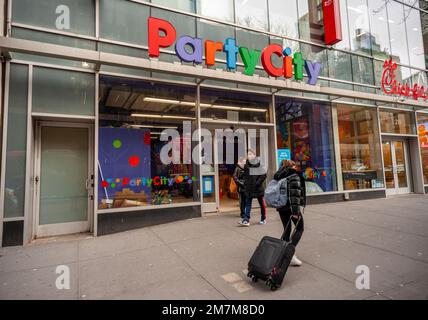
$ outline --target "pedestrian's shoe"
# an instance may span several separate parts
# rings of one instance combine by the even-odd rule
[[[261,225],[265,225],[267,223],[266,220],[262,220],[258,223]]]
[[[247,220],[243,220],[239,222],[240,225],[244,227],[249,227],[250,226],[250,222],[246,221]]]
[[[290,265],[293,266],[300,266],[302,265],[302,261],[299,260],[295,254],[292,258]]]

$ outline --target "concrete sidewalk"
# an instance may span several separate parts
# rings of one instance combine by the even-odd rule
[[[305,214],[305,232],[296,252],[304,263],[301,268],[290,268],[282,288],[273,293],[262,283],[253,284],[245,275],[246,265],[258,242],[265,235],[279,236],[283,230],[277,212],[270,210],[268,214],[268,224],[263,226],[255,224],[248,228],[237,227],[238,214],[219,215],[172,223],[98,238],[75,236],[42,241],[28,246],[0,249],[0,299],[250,299],[428,299],[428,196],[411,195],[394,198],[309,206]],[[55,270],[58,265],[66,265],[70,267],[71,290],[58,290],[55,285],[57,276]],[[355,285],[356,269],[360,264],[370,267],[370,290],[358,290]],[[258,222],[258,212],[253,212],[253,222]]]

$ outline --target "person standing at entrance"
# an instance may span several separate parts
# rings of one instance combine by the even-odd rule
[[[235,182],[238,188],[239,201],[240,205],[240,216],[242,220],[244,218],[246,201],[245,190],[245,185],[243,179],[243,175],[246,162],[246,161],[245,157],[240,157],[237,164],[233,175],[233,179]]]
[[[305,179],[297,167],[295,162],[290,160],[283,160],[281,167],[274,175],[274,179],[278,181],[288,177],[289,199],[288,197],[287,206],[277,209],[284,227],[284,241],[290,241],[290,236],[292,227],[291,224],[290,219],[296,228],[296,232],[291,240],[293,245],[296,247],[302,236],[304,230],[304,226],[302,210],[301,208],[306,206],[306,194]],[[296,266],[300,266],[302,263],[294,254],[290,265]]]
[[[244,213],[244,218],[238,223],[241,225],[246,227],[250,226],[250,222],[252,205],[252,201],[255,197],[257,199],[260,205],[261,213],[261,217],[260,224],[266,224],[266,207],[263,196],[264,196],[264,182],[266,179],[266,170],[261,165],[260,159],[256,157],[256,154],[254,150],[249,149],[247,153],[247,159],[246,164],[244,168],[243,179],[245,187],[245,193],[246,201]]]

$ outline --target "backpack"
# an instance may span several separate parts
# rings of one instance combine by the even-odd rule
[[[288,201],[289,196],[288,183],[288,179],[294,175],[282,179],[278,181],[274,180],[270,181],[268,185],[265,190],[264,198],[266,203],[269,207],[277,208],[278,209],[286,206]]]

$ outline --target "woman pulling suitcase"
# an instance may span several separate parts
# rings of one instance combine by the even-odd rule
[[[292,227],[290,222],[290,218],[293,223],[296,227],[295,233],[291,240],[293,245],[296,247],[302,236],[304,229],[304,224],[302,210],[306,205],[306,196],[305,179],[299,170],[298,170],[295,162],[290,160],[283,160],[281,167],[274,176],[274,179],[278,181],[287,177],[288,179],[289,198],[285,207],[277,209],[284,227],[284,235],[283,240],[290,241],[290,236]],[[295,266],[301,266],[302,262],[294,255],[291,261],[290,265]]]

